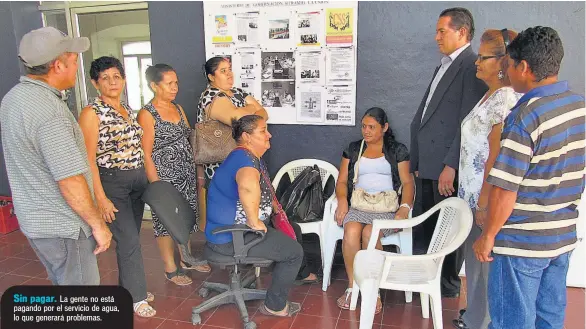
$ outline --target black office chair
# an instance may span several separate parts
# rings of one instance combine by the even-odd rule
[[[254,271],[242,278],[239,269],[239,265],[251,265],[255,267],[267,267],[271,265],[273,261],[260,258],[250,257],[247,256],[249,250],[265,239],[265,232],[254,230],[245,225],[234,225],[217,228],[211,232],[215,234],[231,232],[233,238],[234,250],[234,256],[228,256],[215,252],[206,244],[204,250],[204,257],[210,265],[217,266],[222,269],[231,266],[230,283],[228,284],[209,282],[203,282],[202,287],[198,292],[201,297],[206,298],[211,290],[220,292],[220,294],[213,297],[192,309],[192,324],[201,324],[201,318],[200,314],[205,311],[221,305],[232,303],[238,306],[244,325],[244,329],[256,329],[256,324],[249,319],[248,313],[244,301],[251,300],[265,299],[266,295],[266,290],[254,289],[256,277]],[[245,244],[244,235],[249,232],[253,232],[257,235],[254,239]]]

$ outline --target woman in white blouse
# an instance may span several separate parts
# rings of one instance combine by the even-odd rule
[[[465,263],[467,298],[467,310],[460,310],[460,317],[452,321],[455,327],[461,329],[471,328],[478,329],[486,329],[490,321],[488,310],[487,291],[488,263],[480,263],[476,258],[472,249],[473,242],[480,236],[487,214],[488,202],[491,186],[485,181],[499,153],[502,124],[506,117],[522,95],[514,92],[506,75],[507,55],[506,47],[518,34],[513,31],[504,29],[502,30],[487,30],[483,33],[476,63],[477,71],[476,76],[487,84],[489,90],[463,121],[461,127],[461,145],[459,171],[459,183],[458,196],[468,202],[474,214],[475,223],[465,244]]]

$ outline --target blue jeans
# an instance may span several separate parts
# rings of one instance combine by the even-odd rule
[[[491,321],[488,329],[563,329],[566,305],[566,279],[571,251],[559,256],[551,258],[530,258],[501,255],[493,255],[494,259],[491,263],[489,272],[488,287],[489,310]]]
[[[100,277],[96,257],[93,253],[96,243],[93,236],[87,237],[81,228],[78,239],[58,238],[49,238],[29,239],[30,244],[40,260],[46,268],[49,278],[54,285],[100,285]]]

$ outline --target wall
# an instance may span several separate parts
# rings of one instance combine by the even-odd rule
[[[38,2],[0,2],[0,40],[2,40],[2,47],[0,47],[0,100],[18,81],[20,76],[24,71],[18,59],[18,45],[22,36],[31,30],[42,27],[42,21],[40,12],[38,10]],[[0,139],[0,195],[11,195],[5,167],[3,152]]]
[[[368,108],[378,106],[385,108],[390,117],[392,127],[398,140],[409,146],[409,125],[435,69],[441,58],[434,40],[434,33],[438,15],[445,8],[459,6],[467,7],[474,15],[477,33],[472,45],[477,51],[479,35],[487,28],[507,28],[519,31],[530,26],[541,25],[554,27],[560,35],[564,44],[566,56],[563,62],[560,77],[569,80],[574,90],[584,93],[584,36],[584,2],[374,2],[360,1],[359,5],[358,30],[357,99],[357,123]],[[203,6],[201,2],[149,2],[149,11],[153,57],[154,62],[162,62],[175,66],[181,82],[178,100],[186,110],[192,123],[195,119],[198,98],[205,85],[202,67],[205,61],[203,30]],[[317,158],[339,165],[342,150],[350,141],[360,138],[360,127],[271,125],[272,147],[265,156],[272,176],[286,162],[299,158]]]

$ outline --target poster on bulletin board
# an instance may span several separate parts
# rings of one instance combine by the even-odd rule
[[[224,1],[204,1],[206,60],[215,56],[227,57],[231,62],[234,75],[234,87],[241,88],[254,97],[268,111],[270,124],[334,125],[355,126],[356,117],[356,78],[358,1],[272,1],[250,2]]]

